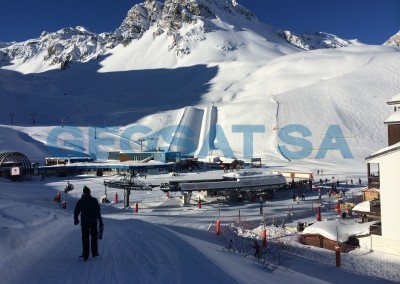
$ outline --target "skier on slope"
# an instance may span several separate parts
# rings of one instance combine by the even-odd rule
[[[96,198],[92,197],[90,194],[90,189],[85,185],[83,188],[83,193],[81,199],[77,203],[74,210],[74,225],[79,224],[79,215],[81,215],[82,244],[83,248],[81,258],[82,256],[85,262],[89,256],[89,235],[91,236],[91,240],[90,245],[92,256],[93,257],[99,256],[97,240],[98,236],[97,229],[97,219],[100,225],[101,231],[103,227],[103,223],[99,204]]]

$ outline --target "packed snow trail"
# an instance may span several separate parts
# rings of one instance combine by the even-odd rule
[[[59,234],[52,239],[52,249],[42,250],[40,244],[35,248],[34,261],[18,270],[6,283],[167,283],[164,276],[168,275],[168,283],[208,283],[216,281],[218,283],[235,283],[232,278],[212,263],[194,248],[165,228],[138,220],[130,219],[110,219],[104,218],[105,228],[103,240],[99,240],[99,257],[91,258],[86,262],[79,258],[81,251],[81,237],[80,226],[72,226],[72,214],[70,218],[64,216]]]
[[[105,225],[104,237],[99,242],[99,257],[91,258],[86,262],[79,258],[82,249],[80,225],[74,226],[72,212],[81,192],[82,184],[88,184],[92,190],[93,196],[98,197],[103,193],[104,189],[99,177],[74,179],[75,190],[68,193],[62,193],[62,200],[67,201],[67,209],[62,209],[60,205],[53,200],[54,194],[65,187],[66,181],[59,178],[48,177],[45,182],[0,182],[0,284],[39,283],[139,283],[191,283],[278,283],[285,284],[298,283],[394,283],[387,280],[375,279],[344,269],[338,269],[331,265],[325,265],[318,261],[293,255],[285,267],[272,271],[254,261],[252,257],[245,257],[238,253],[227,253],[222,250],[223,244],[215,233],[196,229],[204,226],[205,217],[209,216],[209,210],[175,207],[174,215],[166,208],[154,201],[156,197],[162,199],[162,192],[153,191],[150,193],[136,194],[136,199],[147,199],[162,210],[145,210],[141,213],[133,213],[131,209],[122,209],[119,204],[100,204]],[[231,210],[230,215],[239,208],[250,217],[252,204],[237,204],[224,209]],[[361,257],[358,264],[365,269],[371,269],[370,261]],[[308,252],[314,256],[312,247],[302,248],[300,255]],[[286,210],[286,205],[273,202],[278,210]],[[334,252],[324,251],[327,257],[334,259]],[[398,279],[394,274],[393,279]]]

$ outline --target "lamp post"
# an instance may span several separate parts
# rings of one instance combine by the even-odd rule
[[[141,152],[143,152],[142,148],[142,144],[145,139],[146,138],[140,138],[138,139],[140,143],[140,148]]]
[[[143,153],[143,141],[156,140],[159,138],[155,137],[141,137],[136,141],[140,142],[141,153],[142,151]]]
[[[63,128],[65,124],[65,122],[68,122],[69,118],[69,116],[66,116],[62,115],[61,118],[61,124]]]

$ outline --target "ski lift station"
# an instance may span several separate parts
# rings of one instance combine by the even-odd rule
[[[181,156],[179,152],[158,151],[148,151],[146,152],[108,152],[108,159],[104,161],[96,161],[91,157],[76,157],[72,156],[64,157],[49,157],[45,158],[45,166],[39,166],[36,175],[51,176],[64,176],[82,174],[95,174],[102,177],[104,173],[111,173],[122,174],[126,173],[133,174],[143,173],[141,174],[152,173],[156,173],[166,171],[174,171],[178,167],[181,160]]]

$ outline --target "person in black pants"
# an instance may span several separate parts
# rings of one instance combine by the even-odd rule
[[[91,240],[90,245],[92,257],[99,256],[97,238],[98,240],[97,225],[97,219],[99,222],[100,227],[103,227],[103,223],[99,204],[96,198],[92,197],[90,193],[90,189],[85,185],[83,188],[83,193],[81,199],[77,203],[74,210],[74,223],[75,225],[79,224],[79,215],[81,215],[81,221],[82,241],[83,251],[81,257],[86,261],[89,256],[89,235],[91,236]]]

